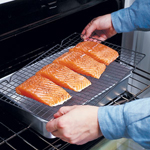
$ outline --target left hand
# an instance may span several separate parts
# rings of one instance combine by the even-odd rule
[[[64,141],[73,144],[81,145],[93,140],[96,139],[102,135],[100,129],[98,121],[98,107],[94,106],[84,105],[78,106],[74,105],[76,106],[68,106],[60,108],[60,109],[54,116],[55,119],[48,122],[46,126],[47,131],[52,133],[54,136],[58,137]]]
[[[93,19],[83,30],[81,34],[83,39],[85,40],[83,41],[90,40],[97,41],[96,39],[103,41],[104,41],[113,36],[116,34],[117,34],[117,33],[114,28],[112,22],[111,18],[111,14],[105,14],[107,15],[100,16],[96,18]],[[91,38],[89,40],[89,37],[93,37]],[[92,39],[93,38],[95,39]]]

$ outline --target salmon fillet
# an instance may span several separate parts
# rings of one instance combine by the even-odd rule
[[[116,59],[117,59],[117,58],[119,55],[117,51],[103,44],[91,41],[83,41],[85,42],[81,42],[77,44],[74,48],[70,49],[70,51],[81,51],[90,56],[99,62],[104,63],[106,65],[108,65]]]
[[[82,90],[90,85],[91,85],[91,83],[88,79],[81,75],[77,73],[65,66],[57,63],[53,63],[49,64],[45,66],[35,74],[42,75],[42,76],[47,78],[49,79],[55,83],[56,83],[56,84],[74,91],[78,92]]]
[[[53,61],[56,63],[59,63],[66,66],[76,72],[82,74],[93,77],[99,79],[101,75],[105,70],[106,66],[104,64],[100,63],[89,56],[83,53],[83,52],[69,51],[71,52],[67,52],[62,55]]]
[[[71,96],[65,90],[48,79],[38,75],[35,75],[31,77],[17,87],[16,88],[16,92],[21,95],[31,98],[45,104],[50,106],[54,106],[60,104],[61,104],[65,101],[71,98]]]

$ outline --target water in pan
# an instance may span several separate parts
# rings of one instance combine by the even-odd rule
[[[27,79],[32,76],[44,66],[48,64],[52,63],[52,61],[64,53],[68,51],[69,48],[66,48],[50,56],[48,56],[39,61],[36,62],[28,66],[23,68],[17,72],[13,75],[12,75],[11,79],[8,83],[6,82],[2,82],[0,86],[0,92],[4,94],[16,104],[23,109],[28,111],[32,113],[32,114],[45,120],[49,120],[54,117],[53,116],[54,113],[57,112],[60,107],[70,105],[82,105],[87,103],[111,88],[126,77],[130,75],[130,69],[123,65],[116,62],[111,63],[106,69],[105,71],[100,78],[101,79],[97,79],[87,76],[85,77],[87,78],[91,81],[92,85],[80,92],[76,92],[66,89],[65,89],[72,97],[72,98],[63,104],[55,107],[50,107],[34,100],[17,94],[15,90],[15,86],[16,87]]]

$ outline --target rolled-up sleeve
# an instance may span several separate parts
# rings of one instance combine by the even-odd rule
[[[108,106],[100,107],[98,111],[98,115],[99,125],[102,132],[105,138],[110,139],[117,139],[125,137],[126,138],[132,138],[133,140],[141,145],[146,148],[150,148],[150,98],[143,98],[145,99],[136,100],[132,102],[127,103],[123,105],[113,106]]]
[[[140,30],[149,31],[150,29],[150,0],[135,0],[135,1],[130,7],[122,9],[112,13],[111,15],[112,21],[113,26],[117,33],[128,32],[136,30]]]

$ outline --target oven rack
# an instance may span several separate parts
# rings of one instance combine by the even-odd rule
[[[57,138],[53,139],[48,139],[42,136],[33,130],[28,126],[17,120],[14,120],[10,114],[4,113],[3,109],[6,109],[1,107],[0,112],[0,133],[1,131],[0,138],[0,149],[3,150],[19,150],[23,148],[25,149],[32,150],[71,150],[69,149],[74,150],[78,149],[82,150],[86,150],[88,149],[96,143],[100,141],[100,139],[88,143],[83,146],[78,146],[67,143]],[[132,76],[129,79],[128,86],[126,91],[120,95],[119,95],[109,103],[106,105],[118,105],[134,100],[141,98],[146,94],[145,93],[149,92],[150,88],[150,73],[147,72],[138,68],[136,68],[133,72]],[[90,102],[89,104],[94,105],[99,105],[98,101],[94,103],[94,104]],[[135,82],[141,85],[139,88],[139,86],[135,86]]]
[[[55,107],[50,107],[38,102],[33,100],[16,94],[15,90],[15,86],[16,87],[24,81],[33,75],[44,66],[50,63],[56,58],[65,52],[67,52],[70,47],[73,46],[82,41],[81,37],[80,39],[80,34],[76,33],[74,33],[63,40],[62,40],[61,44],[58,44],[51,48],[47,51],[35,59],[24,67],[17,71],[5,80],[1,82],[0,87],[0,98],[2,101],[26,111],[36,116],[48,121],[49,120],[53,118],[53,114],[58,111],[59,108],[63,106],[60,105]],[[116,85],[122,80],[130,76],[130,71],[134,69],[139,62],[143,59],[145,55],[131,50],[125,49],[119,46],[106,42],[101,42],[104,44],[116,50],[120,55],[120,57],[114,62],[109,65],[106,70],[102,75],[100,79],[101,80],[94,79],[90,77],[86,77],[92,82],[92,86],[89,87],[82,92],[78,93],[76,93],[73,91],[66,89],[71,95],[73,95],[72,101],[70,100],[64,103],[63,105],[76,105],[74,104],[80,105],[88,103],[89,101],[93,101],[96,97],[101,98],[99,96],[103,94],[103,93],[107,93],[107,91]],[[75,100],[75,104],[74,102],[73,100]]]

